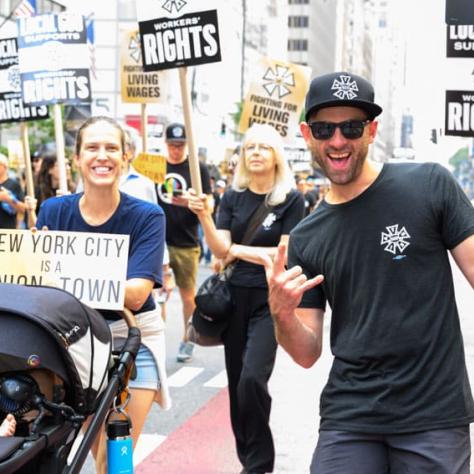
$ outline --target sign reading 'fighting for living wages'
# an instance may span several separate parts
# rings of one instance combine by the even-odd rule
[[[142,49],[143,67],[145,71],[151,71],[203,64],[221,61],[217,13],[216,9],[194,12],[187,12],[191,7],[192,2],[181,2],[163,1],[161,8],[154,2],[147,0],[137,0],[137,9]],[[201,7],[210,3],[200,1],[195,3]],[[160,14],[167,15],[159,18]]]
[[[255,123],[265,123],[274,127],[284,139],[291,137],[294,130],[298,123],[308,85],[311,69],[307,67],[263,57],[253,70],[255,74],[244,102],[239,126],[239,130],[242,134]]]
[[[40,119],[48,117],[48,108],[45,106],[29,106],[23,103],[21,92],[21,83],[18,62],[17,38],[0,39],[0,123],[5,123]]]
[[[0,283],[53,286],[63,289],[73,294],[82,302],[94,308],[101,309],[122,310],[124,306],[125,288],[128,254],[129,235],[104,234],[75,232],[43,231],[10,230],[0,229]]]
[[[138,103],[155,103],[162,102],[165,95],[166,81],[165,76],[167,72],[144,72],[142,64],[140,40],[138,30],[122,31],[121,51],[120,55],[121,63],[121,96],[123,102]]]
[[[447,135],[469,137],[474,137],[474,91],[446,91],[445,133]]]
[[[60,103],[77,104],[91,101],[91,92],[89,68],[90,62],[84,18],[80,15],[65,12],[58,14],[52,14],[21,18],[17,19],[18,31],[19,61],[23,99],[25,103],[38,105]]]

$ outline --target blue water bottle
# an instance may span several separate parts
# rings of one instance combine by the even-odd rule
[[[133,442],[131,436],[130,436],[131,424],[129,419],[118,419],[116,420],[111,420],[107,422],[107,456],[108,474],[133,474]]]

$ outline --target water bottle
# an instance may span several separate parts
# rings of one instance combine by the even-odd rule
[[[115,420],[111,420],[107,422],[107,456],[108,474],[133,474],[133,442],[130,435],[131,425],[129,419],[119,419]]]

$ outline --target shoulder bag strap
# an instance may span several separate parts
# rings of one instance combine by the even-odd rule
[[[246,231],[241,242],[241,245],[249,245],[253,239],[258,227],[262,224],[263,220],[271,209],[271,206],[267,206],[265,198],[260,204],[252,216]]]

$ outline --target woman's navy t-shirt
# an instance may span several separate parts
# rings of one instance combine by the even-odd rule
[[[45,225],[50,230],[118,234],[129,235],[129,249],[127,273],[127,279],[138,278],[148,279],[154,282],[155,288],[162,285],[162,267],[165,233],[165,217],[162,209],[157,205],[133,197],[124,193],[120,193],[120,203],[114,214],[103,224],[96,226],[89,225],[83,218],[79,209],[79,201],[83,193],[78,193],[65,196],[51,198],[43,202],[40,209],[36,226],[40,229]],[[150,294],[138,313],[155,309],[155,302]],[[101,311],[107,319],[119,319],[110,312]]]

